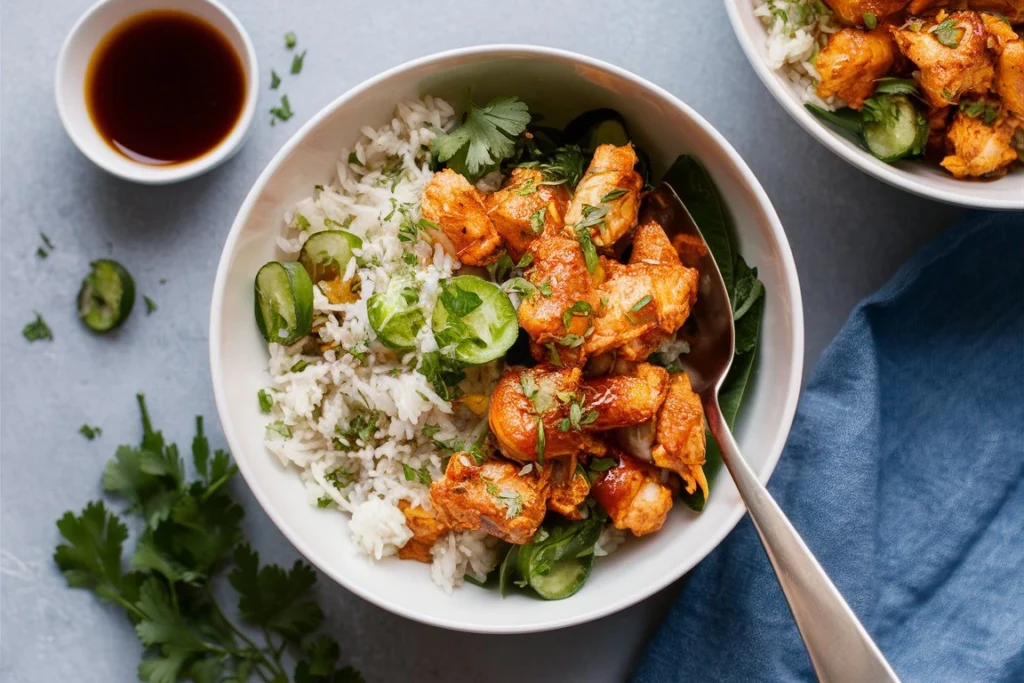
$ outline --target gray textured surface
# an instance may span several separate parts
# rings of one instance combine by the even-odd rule
[[[57,516],[97,496],[100,470],[116,444],[138,440],[134,392],[147,391],[155,419],[179,443],[191,437],[192,415],[206,414],[213,441],[221,443],[208,376],[207,311],[217,258],[234,214],[259,171],[301,122],[342,91],[389,66],[442,49],[487,42],[535,42],[580,51],[625,67],[667,88],[697,109],[730,140],[758,176],[775,204],[793,246],[804,295],[808,370],[858,299],[880,285],[915,249],[954,221],[957,210],[900,193],[854,170],[804,134],[777,105],[746,63],[719,3],[669,0],[626,5],[600,0],[540,3],[445,0],[430,9],[415,0],[381,2],[253,0],[231,3],[255,42],[266,83],[271,66],[283,72],[289,63],[281,35],[293,29],[308,52],[304,73],[284,82],[298,118],[273,129],[258,115],[251,138],[237,158],[207,176],[174,187],[140,188],[107,176],[88,163],[64,136],[52,102],[52,76],[57,52],[66,32],[90,0],[6,0],[2,8],[2,210],[0,339],[2,420],[0,427],[0,599],[2,603],[0,679],[8,683],[63,681],[98,683],[133,680],[139,650],[128,623],[85,593],[66,590],[51,561]],[[325,580],[318,591],[346,655],[373,681],[621,681],[678,585],[635,607],[595,623],[554,633],[523,636],[479,636],[446,632],[394,617]],[[140,305],[122,331],[105,339],[88,335],[75,318],[73,299],[89,260],[109,254],[126,264],[160,309],[148,317]],[[295,554],[239,481],[236,488],[247,509],[247,530],[265,557],[290,562]],[[57,340],[28,345],[20,334],[35,309],[45,313]],[[41,229],[54,239],[57,249],[47,261],[35,259]],[[103,437],[89,443],[75,431],[83,421],[103,426]],[[259,111],[270,107],[270,93],[264,90]]]

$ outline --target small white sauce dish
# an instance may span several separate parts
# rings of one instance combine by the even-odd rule
[[[76,23],[67,36],[58,57],[55,84],[56,104],[61,121],[70,138],[82,153],[100,168],[123,179],[144,184],[169,184],[197,176],[219,165],[237,152],[245,138],[253,120],[258,96],[258,65],[254,47],[243,26],[231,12],[215,0],[101,0],[87,11]],[[104,39],[122,23],[138,15],[155,11],[171,11],[189,14],[210,25],[226,38],[242,64],[245,83],[245,95],[241,113],[233,128],[218,144],[200,156],[180,163],[164,165],[150,165],[133,160],[119,152],[99,133],[88,108],[86,89],[90,60]]]

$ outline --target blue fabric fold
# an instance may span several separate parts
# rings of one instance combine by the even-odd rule
[[[1024,682],[1024,216],[978,214],[921,250],[882,290],[860,303],[819,362],[803,394],[787,446],[768,487],[905,682]],[[635,683],[666,683],[674,681],[815,681],[814,673],[780,589],[749,519],[745,517],[720,546],[694,570],[635,670]]]

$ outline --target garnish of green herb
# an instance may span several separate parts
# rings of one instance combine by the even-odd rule
[[[652,299],[651,295],[646,295],[635,303],[626,314],[627,319],[635,325],[637,321],[632,314],[638,313],[640,311],[649,304],[651,303]]]
[[[277,74],[276,70],[271,70],[271,76],[270,89],[275,90],[280,86],[281,80],[280,76]]]
[[[999,115],[1000,105],[997,103],[991,104],[985,100],[979,100],[971,102],[965,100],[960,103],[959,107],[960,111],[970,118],[981,119],[985,125],[991,125]]]
[[[297,373],[302,371],[309,366],[309,362],[303,359],[302,358],[290,367],[289,372],[292,373]]]
[[[516,277],[505,281],[502,285],[502,289],[507,293],[517,293],[526,298],[538,290],[535,286],[523,277]]]
[[[147,296],[143,297],[146,309],[147,315],[151,314],[157,310],[157,306],[153,300]]]
[[[534,180],[531,177],[515,188],[515,194],[519,196],[528,196],[536,193],[538,188]]]
[[[260,389],[258,393],[258,400],[261,412],[264,413],[269,413],[274,405],[274,399],[270,391],[266,389]]]
[[[862,18],[864,26],[869,30],[875,29],[877,25],[877,16],[873,13],[864,13]]]
[[[291,430],[282,420],[278,420],[266,425],[266,430],[277,434],[285,438],[291,438]]]
[[[438,137],[433,143],[433,152],[437,160],[463,175],[473,183],[502,161],[512,156],[515,151],[515,138],[523,133],[530,121],[530,115],[526,104],[515,97],[498,97],[481,107],[469,101],[461,123],[450,131]]]
[[[958,47],[963,36],[964,30],[956,25],[956,23],[952,18],[948,18],[931,29],[931,31],[942,45],[954,49]]]
[[[53,335],[51,330],[40,313],[35,312],[35,320],[25,325],[22,331],[23,336],[30,342],[45,340],[53,340]]]
[[[510,489],[501,489],[492,481],[486,478],[482,478],[486,491],[506,508],[506,519],[511,519],[521,514],[523,508],[521,494]]]
[[[291,74],[299,74],[301,71],[303,66],[303,62],[307,51],[303,51],[303,52],[295,54],[292,61],[290,71]]]
[[[580,245],[588,273],[594,273],[599,263],[597,251],[592,239],[588,228],[579,222],[574,228],[576,238]]]
[[[582,431],[582,427],[591,424],[597,420],[599,416],[598,411],[594,410],[589,411],[584,415],[581,404],[577,400],[573,400],[569,405],[569,416],[560,420],[557,426],[560,431],[567,432],[571,430]]]
[[[616,200],[627,194],[629,191],[621,188],[616,188],[601,198],[601,203],[608,203]]]
[[[287,49],[292,49],[296,46],[297,42],[297,38],[294,32],[289,31],[285,35],[285,44]]]
[[[139,679],[148,683],[247,681],[360,683],[363,679],[356,669],[338,666],[340,647],[327,635],[314,635],[323,621],[323,613],[314,600],[315,570],[299,560],[289,570],[275,565],[260,566],[258,554],[244,541],[241,525],[244,514],[227,487],[237,471],[224,450],[211,451],[199,417],[191,450],[196,479],[189,480],[177,448],[152,428],[144,400],[139,396],[144,436],[139,447],[121,446],[103,474],[103,490],[124,500],[133,525],[142,527],[128,561],[123,557],[129,526],[101,501],[90,502],[78,516],[69,511],[56,523],[63,542],[55,549],[54,560],[72,588],[88,589],[101,599],[119,607],[130,620],[144,649],[137,672]],[[237,607],[228,608],[221,600],[230,593],[213,588],[224,575],[237,596]],[[298,660],[292,672],[286,669],[283,660],[285,654]]]
[[[50,239],[45,233],[40,232],[40,235],[43,245],[37,248],[36,253],[37,257],[43,259],[47,258],[50,252],[54,250],[55,246]]]
[[[402,465],[405,480],[410,482],[417,481],[423,485],[429,487],[432,482],[432,478],[430,474],[427,470],[426,465],[417,470],[405,462]]]
[[[595,314],[593,308],[587,301],[577,301],[563,313],[562,319],[563,325],[567,331],[571,326],[573,317],[591,317]]]
[[[538,416],[537,419],[537,432],[535,453],[538,463],[543,463],[544,455],[546,448],[546,439],[545,426],[542,417]]]
[[[87,424],[82,424],[78,431],[86,438],[91,441],[102,434],[102,429],[97,426],[91,426]]]
[[[532,232],[536,235],[543,233],[546,213],[546,207],[542,207],[531,215],[530,221]]]
[[[279,121],[283,122],[288,120],[294,116],[294,113],[291,109],[287,95],[282,95],[280,105],[269,110],[272,117],[271,122],[271,126],[275,125]]]

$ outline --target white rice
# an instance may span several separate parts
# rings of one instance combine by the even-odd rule
[[[485,429],[487,421],[438,397],[427,378],[415,371],[424,355],[438,349],[427,324],[418,336],[415,350],[400,356],[378,343],[367,318],[367,299],[397,277],[417,288],[424,316],[429,321],[438,293],[439,281],[451,275],[460,264],[437,245],[421,240],[403,242],[399,238],[402,205],[413,222],[420,219],[420,194],[430,177],[428,148],[438,132],[454,124],[454,109],[444,100],[428,97],[398,105],[392,120],[378,129],[365,127],[355,148],[341,150],[334,183],[318,188],[285,216],[285,231],[277,240],[282,251],[295,256],[311,234],[340,225],[363,239],[363,248],[354,251],[364,265],[351,261],[343,280],[358,274],[361,284],[358,302],[332,305],[317,286],[314,290],[314,341],[335,346],[321,355],[302,341],[290,347],[269,344],[273,402],[265,444],[284,463],[300,470],[309,504],[346,512],[353,547],[376,560],[395,554],[412,536],[399,505],[400,500],[430,510],[429,486],[405,478],[405,466],[427,473],[433,481],[443,476],[441,455],[434,442],[458,439],[471,443]],[[498,562],[498,540],[482,532],[448,533],[431,548],[433,581],[449,593],[469,576],[482,581]],[[498,362],[471,370],[461,386],[467,394],[490,394],[501,374]],[[622,541],[614,534],[603,541],[602,555]],[[402,261],[407,252],[418,257],[415,267]],[[423,434],[425,425],[437,426],[429,438]],[[353,434],[361,426],[367,441]],[[309,364],[291,371],[300,360]]]
[[[794,83],[803,101],[832,109],[843,106],[843,102],[834,97],[824,100],[818,96],[816,90],[820,77],[814,65],[814,60],[820,50],[827,42],[829,35],[842,28],[834,19],[830,10],[819,0],[751,0],[754,8],[754,13],[765,27],[767,62],[770,68],[778,71]]]

